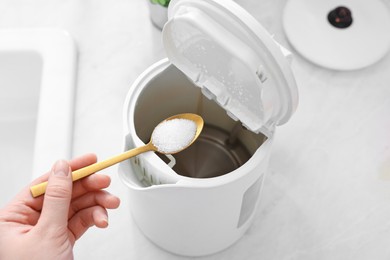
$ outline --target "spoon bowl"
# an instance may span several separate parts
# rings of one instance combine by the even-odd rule
[[[145,152],[152,151],[158,152],[164,154],[175,154],[187,148],[199,137],[204,125],[203,119],[198,115],[190,113],[185,113],[169,117],[156,126],[152,134],[152,137],[149,143],[143,146],[135,148],[97,163],[85,167],[72,172],[72,176],[73,182],[99,171],[118,163]],[[163,144],[168,146],[169,149],[160,149],[164,146],[157,145],[157,141],[153,138],[158,128],[164,127],[167,123],[171,124],[169,127],[170,133],[161,132],[160,136],[163,140]],[[37,197],[44,194],[47,186],[47,181],[33,186],[29,189],[33,197]],[[186,140],[186,142],[177,144],[177,140],[183,132],[183,128],[188,128],[188,124],[192,124],[190,132],[187,130],[185,134],[190,134]],[[174,121],[173,128],[171,123]],[[177,149],[170,149],[175,148]]]
[[[190,113],[186,113],[184,114],[180,114],[172,116],[166,119],[157,125],[154,130],[150,141],[147,145],[149,145],[153,146],[152,150],[163,154],[174,154],[179,152],[185,149],[191,145],[192,145],[192,143],[196,141],[200,134],[203,128],[204,124],[203,118],[199,116],[200,115]],[[184,145],[177,149],[166,151],[162,149],[159,149],[159,147],[153,139],[157,130],[164,124],[168,121],[174,121],[177,119],[183,121],[192,122],[193,122],[194,126],[193,133],[191,132],[190,140]],[[182,128],[184,129],[187,125],[185,123],[181,125],[176,125],[175,128]],[[168,143],[173,140],[167,140],[166,143]],[[174,133],[176,138],[178,133]],[[166,136],[164,136],[168,139],[170,137]],[[172,135],[171,138],[175,138]]]

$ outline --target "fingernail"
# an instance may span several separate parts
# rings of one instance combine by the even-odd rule
[[[103,226],[106,227],[108,226],[108,220],[107,216],[103,216],[105,217],[101,217],[103,218],[101,219],[103,223]]]
[[[56,162],[53,168],[53,171],[55,175],[64,176],[68,176],[70,171],[68,163],[64,160],[60,160]]]

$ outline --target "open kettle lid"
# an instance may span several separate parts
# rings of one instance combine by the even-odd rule
[[[173,64],[190,78],[202,91],[208,98],[213,99],[226,110],[229,115],[236,120],[240,120],[252,132],[273,131],[275,126],[287,122],[296,109],[298,101],[298,93],[295,81],[288,58],[289,52],[277,43],[272,37],[248,12],[232,1],[220,0],[172,0],[168,9],[168,20],[163,29],[163,41],[167,56]]]

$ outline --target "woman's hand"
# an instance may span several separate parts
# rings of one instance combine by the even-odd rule
[[[73,259],[73,247],[77,239],[92,226],[103,228],[107,227],[108,223],[107,209],[113,209],[119,207],[120,199],[103,190],[110,185],[110,178],[104,175],[94,174],[76,182],[72,182],[71,172],[96,162],[96,155],[88,154],[68,162],[62,160],[55,163],[51,171],[37,179],[24,189],[4,208],[0,210],[0,259]],[[48,184],[45,195],[36,198],[32,197],[29,187],[48,180]]]

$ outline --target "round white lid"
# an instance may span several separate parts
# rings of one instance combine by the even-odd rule
[[[298,101],[297,87],[287,57],[290,53],[273,40],[272,36],[245,10],[232,1],[220,0],[172,0],[168,9],[168,20],[163,29],[163,43],[169,60],[198,86],[202,88],[202,93],[222,106],[233,119],[238,120],[251,131],[256,132],[273,131],[275,126],[285,123],[295,111]]]
[[[364,68],[377,62],[385,56],[390,50],[390,35],[389,31],[390,23],[390,10],[382,0],[329,0],[325,1],[321,0],[289,0],[286,4],[283,16],[283,26],[287,37],[293,47],[301,54],[310,61],[326,68],[346,71]],[[349,10],[351,18],[351,24],[341,28],[332,25],[329,20],[329,15],[340,7]]]

